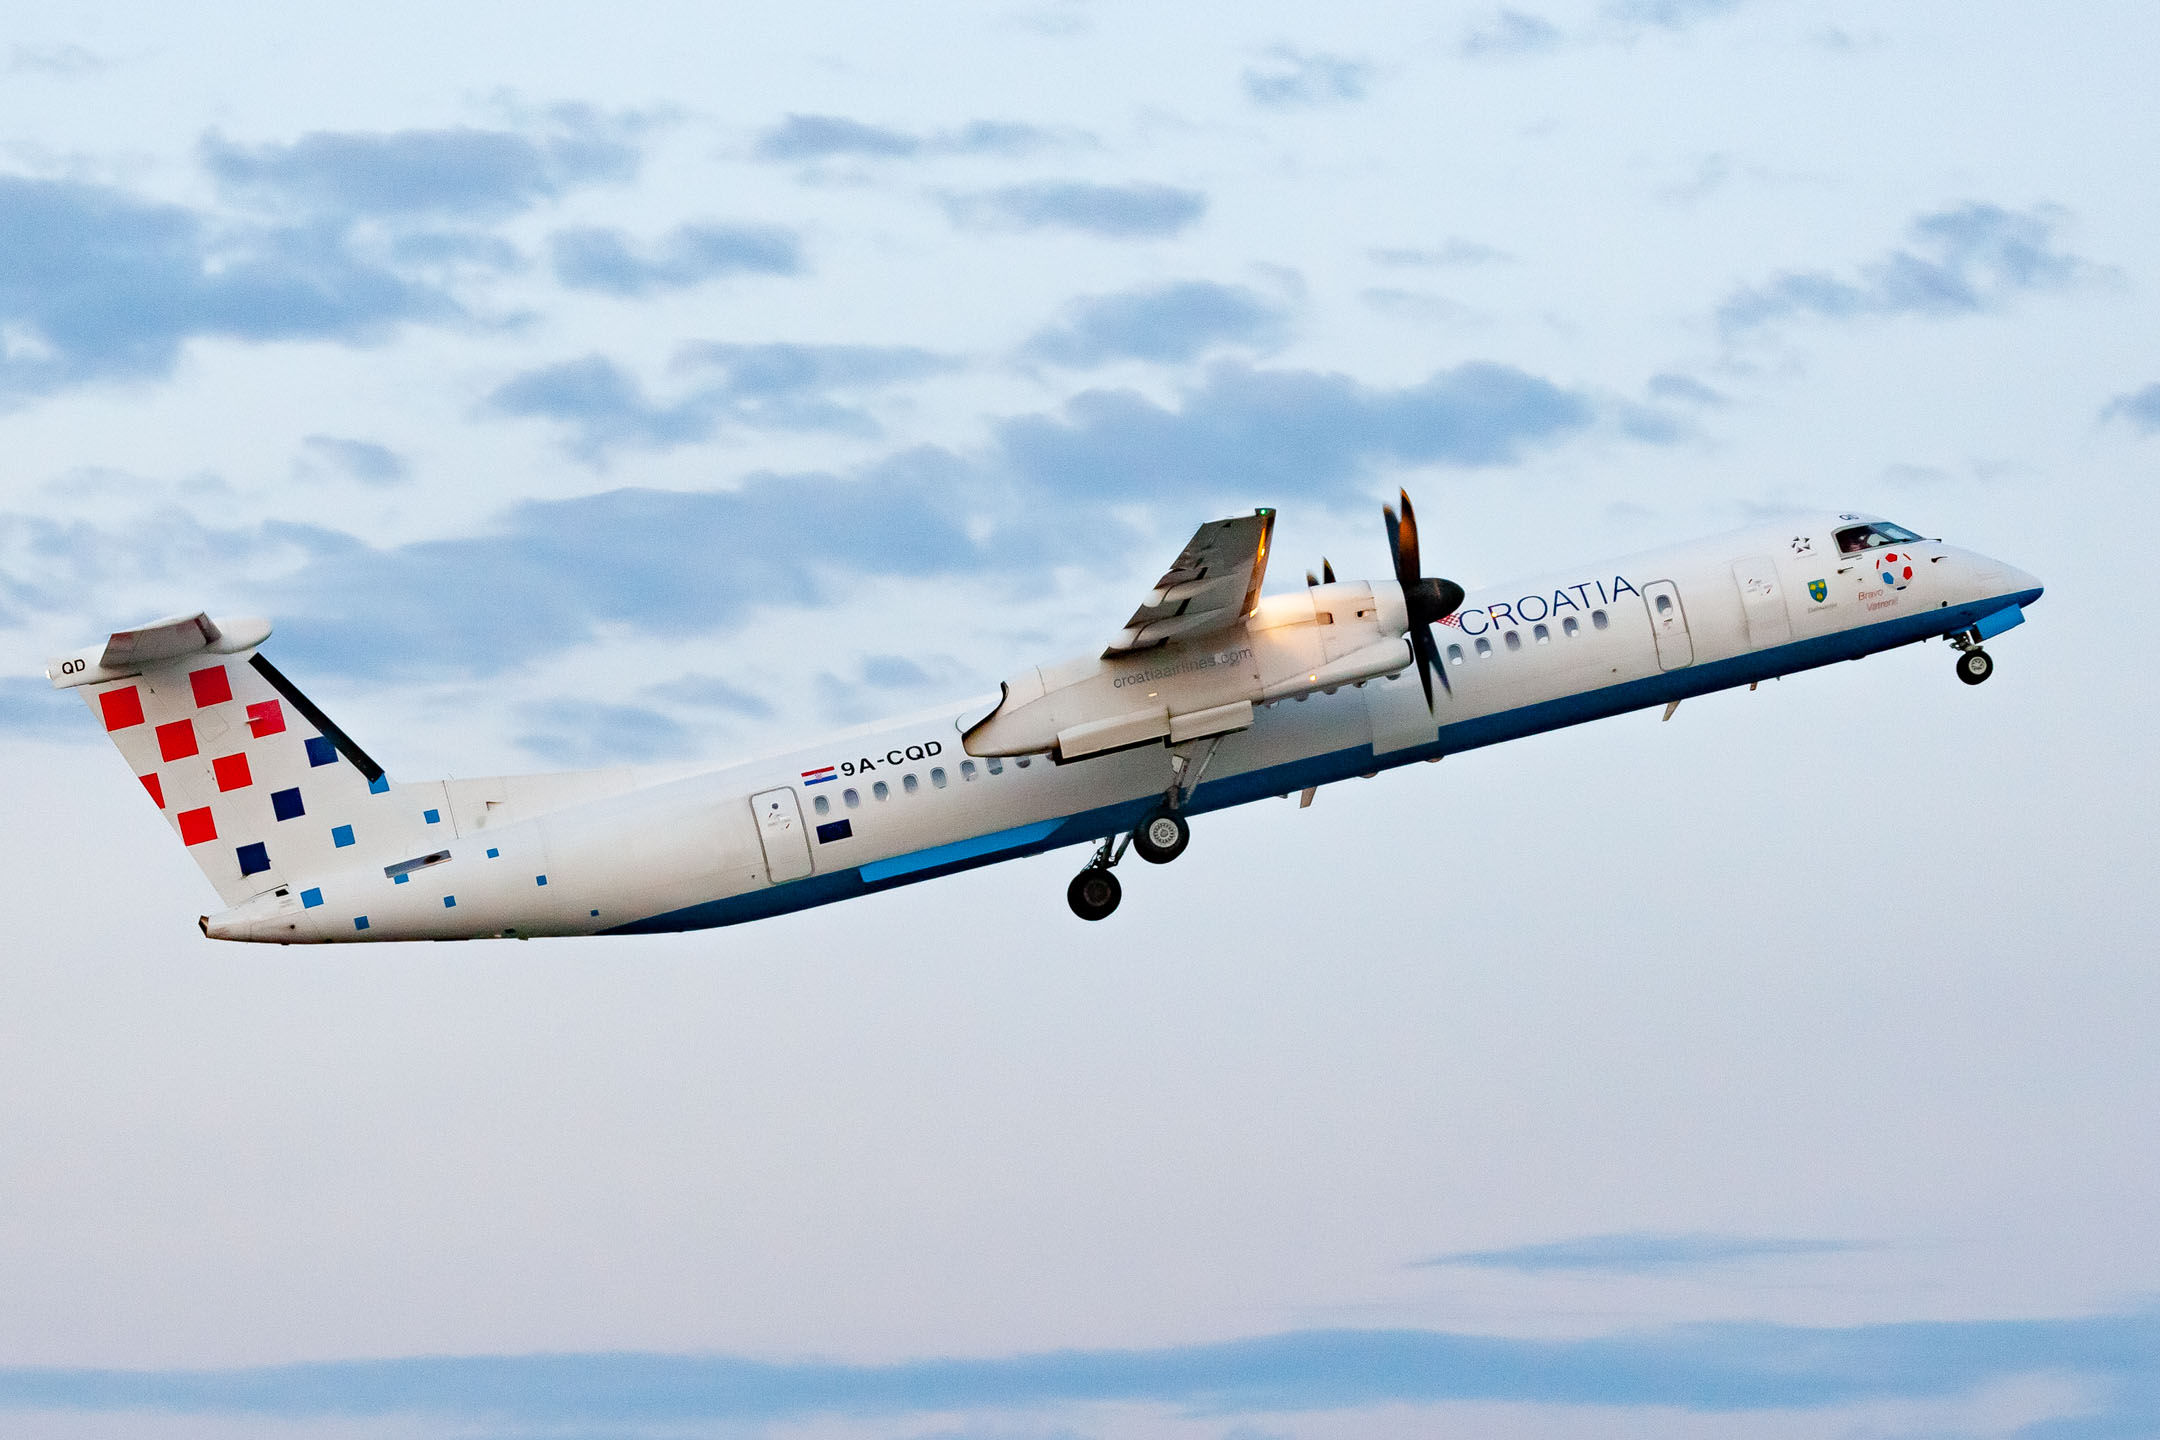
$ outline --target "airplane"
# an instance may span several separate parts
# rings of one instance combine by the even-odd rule
[[[206,938],[279,944],[646,934],[740,924],[1077,844],[1095,847],[1066,895],[1076,916],[1098,922],[1119,908],[1124,854],[1165,865],[1188,848],[1191,817],[1274,796],[1311,801],[1319,786],[1571,725],[1680,701],[1938,637],[1955,647],[1958,679],[1978,686],[1994,669],[1983,643],[2020,624],[2043,585],[2019,569],[1859,512],[1813,514],[1467,593],[1456,582],[1422,575],[1416,518],[1407,491],[1384,514],[1392,577],[1338,582],[1330,563],[1289,593],[1263,594],[1274,510],[1204,523],[1102,652],[1027,669],[1003,682],[995,701],[929,711],[726,768],[667,776],[626,769],[404,782],[392,778],[261,652],[269,621],[189,615],[155,621],[49,663],[51,685],[78,691],[227,908],[197,921]]]

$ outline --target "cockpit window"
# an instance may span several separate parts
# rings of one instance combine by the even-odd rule
[[[1920,541],[1923,537],[1900,526],[1883,522],[1844,528],[1835,533],[1840,553],[1849,555],[1891,544],[1908,544]]]

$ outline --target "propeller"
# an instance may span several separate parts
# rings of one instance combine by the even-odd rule
[[[1336,583],[1336,577],[1331,564],[1327,559],[1323,558],[1321,577],[1316,577],[1310,569],[1306,573],[1306,578],[1309,589],[1322,583],[1332,584]]]
[[[1442,688],[1452,695],[1452,686],[1439,659],[1437,643],[1428,627],[1454,613],[1466,596],[1461,586],[1450,580],[1420,576],[1417,523],[1407,490],[1400,492],[1401,516],[1391,507],[1383,507],[1393,568],[1405,598],[1409,634],[1429,711],[1434,709],[1432,676],[1437,672]]]

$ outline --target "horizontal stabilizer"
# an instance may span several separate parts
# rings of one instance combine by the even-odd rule
[[[238,654],[259,646],[272,633],[269,621],[249,616],[219,622],[200,612],[194,615],[167,617],[138,627],[113,633],[102,647],[93,647],[47,662],[47,676],[56,690],[139,675],[145,668],[195,654]]]

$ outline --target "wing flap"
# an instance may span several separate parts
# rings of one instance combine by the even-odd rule
[[[1235,625],[1251,613],[1263,584],[1274,511],[1262,508],[1249,515],[1203,524],[1106,650],[1103,658],[1117,658]]]

